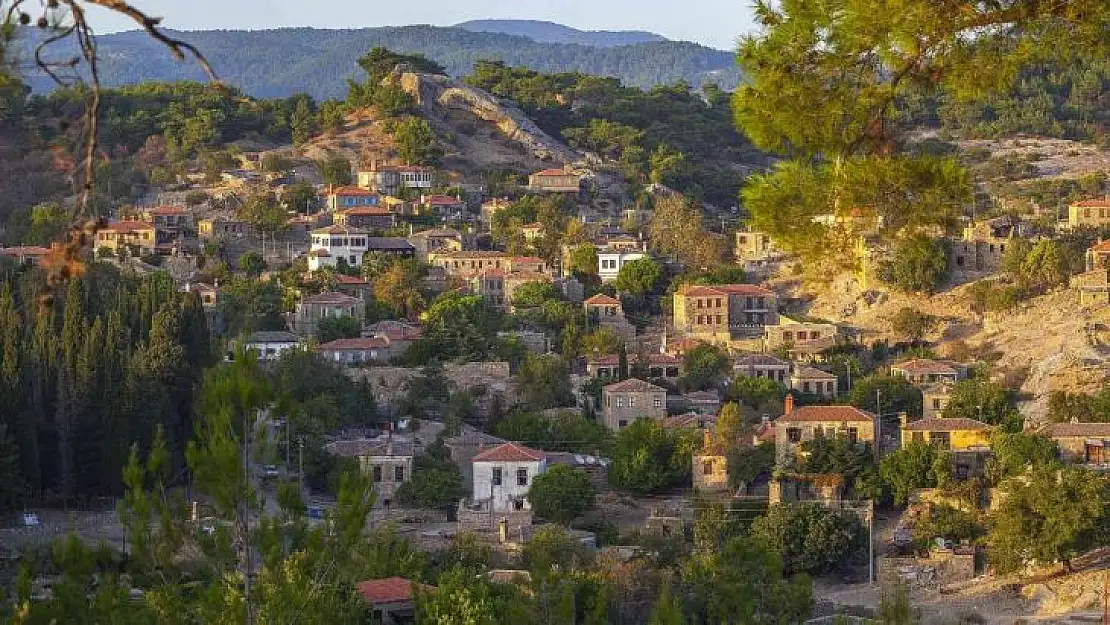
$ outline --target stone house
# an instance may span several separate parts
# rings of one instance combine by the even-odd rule
[[[817,395],[822,397],[833,398],[838,397],[838,379],[836,375],[827,372],[807,365],[795,365],[789,379],[789,388],[803,394]]]
[[[146,256],[154,254],[157,243],[157,231],[154,225],[140,221],[118,221],[96,231],[94,249],[97,255],[111,254],[117,256],[125,252],[133,256]]]
[[[374,505],[390,506],[400,485],[412,478],[413,460],[416,454],[415,445],[411,438],[394,437],[392,433],[372,439],[364,439],[333,441],[325,447],[333,455],[356,459],[363,474],[370,476],[378,499]]]
[[[845,489],[845,480],[843,476],[838,474],[821,474],[783,473],[772,479],[769,485],[769,495],[768,502],[773,505],[783,503],[814,501],[829,504],[840,501],[843,497]]]
[[[951,250],[950,267],[953,272],[961,275],[994,273],[1000,270],[1007,247],[1011,245],[1015,239],[1024,238],[1032,234],[1029,225],[1021,221],[1019,217],[1004,216],[965,226],[961,238],[952,242]]]
[[[415,622],[416,608],[415,610],[414,588],[419,588],[421,592],[428,593],[435,591],[435,587],[415,582],[399,577],[391,577],[360,582],[355,586],[358,592],[371,606],[371,622],[377,625],[407,625]]]
[[[1057,444],[1058,453],[1062,460],[1074,463],[1103,466],[1110,464],[1110,423],[1087,423],[1074,421],[1070,422],[1049,424],[1040,429],[1037,434],[1053,440]]]
[[[728,474],[727,441],[716,440],[712,432],[707,429],[703,435],[703,442],[700,449],[692,455],[692,465],[693,487],[699,492],[720,492],[728,490],[729,485]]]
[[[336,281],[335,289],[339,292],[357,298],[365,302],[369,301],[372,297],[372,286],[370,282],[360,277],[351,276],[344,274],[337,273],[335,277]]]
[[[569,193],[578,194],[581,190],[582,177],[574,172],[575,171],[568,165],[561,169],[548,169],[533,173],[529,177],[528,189],[535,192],[548,193]]]
[[[215,286],[203,283],[194,283],[190,284],[186,284],[183,290],[185,292],[196,293],[200,299],[202,306],[206,309],[213,309],[218,304],[219,298],[219,289]]]
[[[831,340],[835,341],[840,333],[840,329],[837,325],[829,323],[804,321],[797,321],[779,314],[777,325],[766,325],[764,333],[764,349],[772,350],[780,346],[784,346],[794,349],[802,346],[818,344]]]
[[[941,416],[945,408],[949,404],[954,384],[945,382],[927,385],[922,387],[923,403],[923,417],[928,419]]]
[[[479,222],[488,229],[491,225],[495,215],[500,212],[512,206],[512,202],[507,198],[491,198],[484,201],[481,205],[479,215]]]
[[[666,397],[666,389],[635,378],[631,378],[609,385],[602,389],[602,423],[612,431],[619,431],[636,420],[644,418],[661,419],[667,416]]]
[[[734,360],[733,370],[736,375],[758,378],[768,378],[786,386],[789,378],[792,366],[790,362],[767,354],[751,354]]]
[[[719,395],[716,391],[694,391],[680,395],[668,395],[667,401],[669,411],[683,410],[703,415],[714,415],[720,410],[721,402]]]
[[[246,223],[236,219],[218,216],[212,218],[202,219],[197,222],[198,235],[201,240],[222,240],[254,235],[253,227]]]
[[[409,235],[408,240],[414,247],[418,258],[423,262],[428,262],[431,255],[435,255],[462,251],[465,246],[464,235],[457,230],[449,228],[435,228],[414,233]]]
[[[967,378],[969,368],[966,364],[948,360],[939,360],[920,358],[916,358],[891,365],[890,370],[891,375],[904,377],[908,381],[917,386],[921,386],[939,383],[954,383]]]
[[[412,343],[422,337],[422,329],[418,326],[395,320],[383,320],[370,325],[364,328],[364,335],[382,337],[386,338],[389,342],[391,352],[389,357],[398,356],[404,353]]]
[[[681,336],[729,346],[733,340],[752,339],[761,339],[767,326],[779,325],[775,293],[759,286],[744,284],[716,285],[708,286],[684,284],[674,293],[674,327]]]
[[[467,203],[459,196],[435,195],[422,195],[414,204],[418,211],[423,214],[440,215],[450,215],[467,211]]]
[[[878,428],[878,416],[851,406],[808,406],[795,408],[793,395],[787,395],[784,408],[784,414],[774,421],[777,464],[782,467],[790,465],[800,452],[802,443],[810,441],[819,436],[844,436],[852,443],[874,445]]]
[[[183,231],[192,229],[194,225],[193,215],[184,208],[175,206],[163,206],[144,210],[141,215],[141,220],[153,225],[156,229],[179,234]]]
[[[600,328],[607,328],[626,341],[632,340],[636,334],[636,328],[626,319],[620,300],[604,294],[597,294],[584,301],[583,306],[588,322]]]
[[[479,273],[468,276],[468,285],[471,293],[482,296],[483,300],[490,306],[505,311],[512,310],[513,297],[517,289],[526,284],[536,282],[553,282],[550,274],[520,271],[509,272],[496,268],[483,270]]]
[[[493,251],[459,251],[455,252],[437,253],[430,256],[430,262],[436,266],[443,268],[448,276],[455,276],[466,277],[480,274],[491,269],[497,269],[507,272],[519,271],[541,273],[548,273],[548,268],[544,260],[534,257],[516,257],[505,252]]]
[[[1110,304],[1110,241],[1100,241],[1086,251],[1085,258],[1085,272],[1071,278],[1070,285],[1080,292],[1080,306]]]
[[[365,303],[360,299],[337,292],[327,292],[303,298],[298,304],[294,319],[294,331],[303,336],[314,336],[320,320],[329,317],[351,317],[355,319],[361,324],[365,314]]]
[[[527,498],[528,491],[534,478],[547,471],[548,461],[545,452],[531,449],[514,442],[508,442],[475,455],[472,460],[472,498],[476,501],[484,500],[492,501],[492,512],[530,510],[531,506]]]
[[[405,237],[376,237],[372,236],[367,238],[367,252],[371,252],[383,254],[400,258],[413,258],[416,254],[416,249]]]
[[[1110,224],[1110,199],[1090,199],[1073,203],[1068,208],[1068,228],[1093,227],[1102,227]]]

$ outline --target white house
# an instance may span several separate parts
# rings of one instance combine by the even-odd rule
[[[369,240],[369,231],[358,228],[334,225],[311,231],[311,249],[309,253],[309,271],[315,271],[324,266],[334,267],[339,263],[339,259],[343,259],[347,264],[353,267],[361,267],[363,256],[368,250]]]
[[[261,331],[252,333],[244,344],[244,348],[257,353],[259,360],[264,361],[277,360],[286,351],[299,348],[302,340],[294,334],[282,331]]]
[[[597,249],[598,263],[598,274],[603,282],[609,282],[616,279],[621,268],[628,262],[641,259],[647,257],[647,253],[641,250],[627,249],[620,249],[609,247]]]
[[[508,442],[480,453],[472,458],[473,475],[473,501],[488,501],[492,499],[494,512],[530,510],[527,494],[534,478],[546,471],[548,463],[547,456],[544,452],[528,448],[513,442]]]

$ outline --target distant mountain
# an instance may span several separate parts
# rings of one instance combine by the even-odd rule
[[[495,19],[467,21],[454,26],[471,32],[494,33],[525,37],[541,43],[570,44],[604,48],[667,41],[665,37],[654,33],[643,31],[584,31],[548,21]]]
[[[645,88],[684,80],[697,87],[709,81],[731,90],[739,80],[734,54],[687,42],[659,41],[607,48],[568,44],[540,43],[521,36],[472,32],[463,29],[418,25],[414,26],[340,30],[299,28],[246,31],[195,31],[170,33],[197,46],[207,57],[223,80],[255,97],[281,97],[304,91],[319,99],[346,96],[348,78],[362,78],[356,60],[372,47],[382,46],[404,53],[421,53],[444,65],[453,76],[469,75],[476,60],[497,58],[512,66],[527,66],[541,72],[576,72],[620,78],[625,84]],[[131,84],[146,81],[204,80],[204,74],[192,63],[175,61],[165,48],[140,31],[132,31],[99,36],[100,72],[107,85]],[[32,87],[41,92],[53,87],[43,76],[30,76]],[[48,53],[49,58],[66,59],[73,55],[73,50],[56,49]]]

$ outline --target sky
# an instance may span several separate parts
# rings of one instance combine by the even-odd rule
[[[258,29],[292,26],[309,26],[321,28],[353,28],[418,24],[449,25],[473,19],[501,18],[547,20],[586,30],[648,30],[676,40],[694,41],[720,49],[733,49],[738,35],[752,30],[751,0],[425,0],[414,2],[394,2],[382,0],[213,0],[134,0],[134,4],[149,15],[162,16],[166,27],[184,30],[213,29]],[[100,33],[135,28],[127,19],[93,6],[89,14],[97,16],[96,27]]]

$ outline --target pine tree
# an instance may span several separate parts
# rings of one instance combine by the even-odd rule
[[[307,98],[300,98],[291,116],[290,126],[293,144],[298,147],[306,143],[312,136],[315,130],[315,117],[312,111]]]
[[[686,620],[683,616],[681,608],[677,598],[673,596],[670,583],[665,583],[662,592],[654,606],[648,621],[648,625],[685,625]]]

